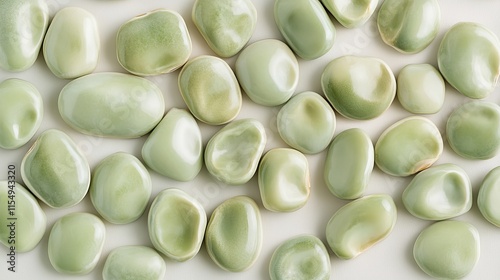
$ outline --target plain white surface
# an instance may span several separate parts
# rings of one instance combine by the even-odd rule
[[[227,186],[215,180],[205,169],[191,182],[176,182],[151,171],[153,190],[151,201],[160,190],[167,188],[181,188],[200,201],[209,216],[215,207],[228,198],[243,194],[252,197],[261,207],[264,235],[263,248],[257,261],[249,270],[239,273],[224,272],[210,259],[204,246],[196,257],[182,264],[166,259],[167,269],[165,279],[269,279],[268,264],[273,251],[281,242],[300,234],[314,234],[326,243],[325,226],[332,214],[347,202],[336,198],[327,190],[323,178],[324,152],[308,157],[311,175],[311,196],[305,207],[293,213],[273,213],[263,208],[255,177],[244,186]],[[436,56],[439,43],[447,29],[459,21],[479,22],[500,36],[500,0],[440,0],[442,18],[439,34],[429,47],[420,53],[412,55],[400,54],[382,42],[376,27],[376,14],[363,26],[357,29],[346,29],[334,20],[337,36],[333,49],[321,58],[311,61],[300,60],[300,79],[297,92],[309,90],[321,93],[320,76],[327,63],[338,56],[349,54],[378,57],[387,62],[396,75],[404,65],[412,63],[430,63],[437,67]],[[398,222],[389,237],[354,259],[346,261],[338,259],[331,251],[332,279],[429,279],[415,264],[412,255],[412,247],[419,232],[431,223],[411,216],[401,204],[401,194],[411,178],[399,178],[388,176],[375,167],[366,194],[387,193],[393,197],[398,208]],[[32,82],[43,96],[45,112],[43,122],[35,137],[26,145],[16,150],[0,150],[0,180],[7,179],[7,164],[15,164],[17,168],[17,181],[22,183],[19,169],[22,158],[37,136],[46,129],[57,128],[67,132],[85,154],[92,168],[104,157],[118,151],[125,151],[140,158],[140,150],[146,138],[124,140],[100,138],[79,134],[63,122],[57,110],[58,93],[68,81],[56,78],[48,69],[41,54],[34,66],[28,70],[20,73],[11,73],[0,70],[0,80],[16,77]],[[101,39],[101,54],[96,72],[109,71],[126,72],[118,64],[115,53],[115,35],[121,24],[135,16],[157,8],[165,8],[177,11],[185,18],[193,43],[192,58],[204,54],[214,55],[192,22],[191,11],[194,0],[167,1],[147,0],[48,0],[52,17],[57,10],[67,6],[78,6],[86,9],[97,17]],[[17,255],[17,273],[7,272],[6,248],[0,245],[0,279],[100,279],[105,258],[112,249],[124,245],[151,245],[147,231],[147,211],[139,220],[127,225],[112,225],[106,221],[107,237],[101,258],[94,271],[84,276],[68,276],[57,273],[50,264],[47,255],[47,243],[49,232],[56,219],[70,212],[84,211],[97,214],[87,196],[81,203],[68,209],[54,210],[42,204],[48,218],[47,232],[34,251]],[[453,162],[465,169],[473,183],[474,203],[471,211],[455,219],[471,222],[479,230],[481,241],[481,257],[476,267],[466,279],[500,279],[498,256],[500,249],[500,230],[487,222],[481,215],[476,204],[478,188],[485,174],[500,163],[500,155],[490,160],[466,160],[456,155],[445,141],[444,151],[437,163]],[[335,135],[348,128],[359,127],[368,133],[374,143],[384,129],[401,118],[411,115],[395,100],[387,112],[378,118],[367,121],[348,120],[337,114],[337,127]],[[268,138],[267,149],[286,146],[277,133],[275,122],[279,107],[270,108],[254,104],[243,94],[243,106],[238,118],[256,118],[265,125]],[[283,39],[273,20],[273,0],[253,0],[258,12],[258,23],[250,43],[265,38]],[[177,72],[148,78],[161,88],[164,94],[167,110],[173,107],[186,108],[177,87]],[[445,105],[439,113],[425,116],[436,123],[445,139],[445,122],[451,110],[470,100],[453,89],[447,83]],[[205,143],[220,128],[199,123]],[[487,99],[499,103],[500,91],[498,87]],[[233,67],[236,56],[225,60]]]

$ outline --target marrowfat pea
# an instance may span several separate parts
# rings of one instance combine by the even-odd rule
[[[250,39],[254,32],[257,21],[257,11],[251,0],[220,0],[216,1],[210,0],[196,0],[193,7],[192,14],[193,21],[199,31],[211,49],[220,57],[231,57],[240,51]]]
[[[233,272],[238,272],[243,271],[251,267],[258,257],[261,250],[263,237],[261,215],[258,207],[254,200],[246,196],[238,196],[226,200],[217,207],[212,214],[206,231],[205,240],[206,247],[210,257],[220,267],[225,270]]]
[[[397,97],[401,105],[408,111],[415,114],[431,114],[436,113],[440,110],[444,103],[445,93],[445,83],[439,71],[430,64],[411,64],[404,67],[400,72],[397,78]]]
[[[459,155],[465,158],[476,159],[488,159],[493,157],[498,153],[500,146],[500,106],[492,102],[475,100],[464,104],[454,110],[450,115],[446,124],[446,134],[448,142],[452,149]]]
[[[111,251],[105,261],[102,274],[103,280],[122,280],[126,279],[141,280],[159,280],[164,279],[166,268],[165,260],[152,248],[144,246],[135,246],[129,245],[116,248]]]
[[[437,57],[439,69],[445,80],[461,93],[470,98],[484,98],[490,94],[494,89],[500,76],[500,42],[497,36],[491,31],[485,27],[479,24],[471,22],[462,22],[454,25],[446,32],[440,44]]]
[[[165,104],[161,90],[152,82],[147,79],[127,74],[108,72],[103,72],[84,76],[70,82],[61,90],[58,101],[58,106],[61,116],[65,122],[78,131],[87,134],[99,136],[126,138],[136,138],[144,135],[152,130],[164,116]]]
[[[362,25],[371,17],[375,10],[378,4],[379,0],[364,0],[360,1],[356,0],[320,0],[323,4],[335,18],[342,25],[347,28],[354,28]]]
[[[496,167],[491,170],[485,177],[480,187],[477,200],[477,204],[480,211],[484,218],[494,225],[500,228],[500,167]]]
[[[155,128],[148,137],[142,148],[142,156],[145,162],[150,168],[163,175],[179,181],[189,181],[195,178],[200,171],[203,163],[202,155],[203,151],[201,131],[196,121],[190,113],[183,109],[172,108]]]
[[[47,221],[45,213],[41,208],[36,198],[27,190],[21,185],[13,181],[0,181],[0,205],[4,206],[4,210],[0,212],[0,243],[9,248],[14,245],[16,253],[28,252],[35,248],[41,240],[45,232]],[[9,209],[13,209],[14,215],[9,215]],[[11,201],[15,201],[13,206]],[[14,195],[15,200],[11,199]]]
[[[386,44],[403,53],[416,53],[421,51],[427,47],[434,39],[439,31],[440,19],[440,8],[437,0],[421,0],[417,1],[407,0],[385,0],[382,4],[378,13],[377,22],[379,32],[383,40]]]
[[[87,160],[70,137],[62,131],[54,129],[50,129],[43,132],[28,151],[21,162],[21,175],[24,182],[28,188],[35,196],[52,208],[64,208],[76,205],[83,199],[89,189],[90,179],[90,168]]]
[[[459,279],[464,277],[472,271],[478,260],[480,255],[480,237],[476,228],[467,222],[450,220],[437,222],[424,229],[416,239],[413,250],[414,259],[418,265],[424,272],[433,277],[441,279]]]
[[[390,175],[397,176],[406,176],[414,174],[431,166],[439,157],[442,153],[443,149],[443,141],[440,132],[434,123],[426,118],[418,116],[412,116],[403,119],[388,127],[380,136],[375,145],[375,163],[382,171]]]
[[[45,0],[17,0],[15,1],[0,1],[0,17],[2,20],[0,27],[0,68],[10,71],[22,71],[31,67],[37,59],[49,22],[49,9]]]
[[[330,257],[324,244],[319,238],[311,235],[304,235],[294,237],[285,241],[277,247],[273,253],[269,266],[269,271],[271,280],[301,279],[316,280],[326,280],[330,279],[331,269]]]
[[[276,0],[274,7],[274,17],[278,28],[281,33],[292,50],[299,56],[304,59],[309,60],[315,59],[320,57],[329,51],[332,47],[334,43],[336,35],[336,30],[327,13],[320,2],[317,0]]]
[[[292,147],[306,154],[315,154],[325,150],[333,138],[336,126],[336,119],[334,111],[325,99],[316,92],[307,91],[298,94],[289,100],[280,110],[277,117],[277,126],[279,134],[284,141]]]
[[[263,204],[266,209],[278,212],[289,212],[297,210],[305,205],[309,199],[310,189],[310,182],[309,167],[307,159],[303,154],[296,150],[287,148],[276,148],[267,152],[261,159],[258,169],[258,183]]]
[[[144,76],[157,75],[171,72],[177,69],[186,63],[190,56],[192,51],[192,44],[190,36],[184,20],[177,12],[165,9],[157,9],[131,19],[122,25],[117,32],[116,41],[116,52],[118,61],[123,68],[133,74]]]
[[[34,135],[40,126],[43,118],[43,101],[41,95],[34,85],[26,81],[19,79],[13,78],[2,81],[0,84],[0,148],[9,149],[15,149],[20,147],[27,143]]]
[[[372,141],[364,131],[358,128],[353,128],[344,131],[337,135],[332,142],[329,147],[324,167],[324,178],[327,186],[331,193],[337,197],[343,199],[354,199],[362,196],[368,184],[374,165],[374,150]]]
[[[65,215],[57,220],[51,230],[48,241],[48,254],[50,262],[57,272],[66,274],[83,275],[91,272],[96,266],[100,258],[105,239],[106,231],[104,224],[99,218],[92,214],[79,212]]]
[[[148,217],[148,229],[150,238],[154,247],[159,251],[168,257],[176,261],[185,261],[194,257],[198,252],[201,246],[204,236],[207,223],[207,217],[203,206],[195,199],[183,191],[176,189],[165,189],[159,193],[152,203]]]
[[[419,218],[427,220],[442,220],[452,218],[463,214],[470,210],[472,203],[472,190],[471,183],[467,174],[464,170],[455,164],[448,163],[431,167],[418,173],[412,180],[403,192],[402,199],[405,208],[413,215]]]
[[[207,170],[217,179],[227,184],[238,185],[246,183],[252,178],[256,171],[267,140],[264,126],[258,121],[254,119],[241,119],[230,123],[214,134],[207,144],[204,155],[205,163]]]
[[[152,189],[152,184],[150,176],[143,164],[133,155],[122,152],[118,152],[108,156],[98,163],[92,172],[92,177],[89,191],[92,204],[102,217],[109,222],[117,224],[124,224],[132,222],[138,219],[143,213],[149,201]]]
[[[213,125],[218,125],[227,123],[234,119],[238,114],[241,108],[242,102],[242,97],[240,87],[235,75],[229,65],[223,60],[213,56],[204,55],[195,58],[186,63],[179,74],[178,81],[179,89],[184,100],[189,109],[194,116],[201,121]]]
[[[389,195],[383,194],[373,194],[357,199],[341,207],[330,219],[326,227],[326,235],[327,241],[331,249],[339,258],[346,259],[351,259],[355,257],[387,237],[391,232],[396,222],[397,216],[397,210],[393,200]]]
[[[236,61],[235,66],[235,70],[238,80],[244,91],[248,95],[250,99],[256,103],[267,106],[275,106],[280,105],[288,101],[295,91],[298,84],[299,76],[299,67],[298,62],[294,54],[286,44],[276,39],[266,39],[254,43],[248,46],[241,52]]]
[[[322,89],[327,99],[340,114],[348,118],[363,120],[370,119],[377,117],[387,110],[392,103],[396,93],[396,81],[392,71],[388,65],[383,61],[377,58],[371,57],[349,56],[342,56],[331,61],[325,68],[321,77],[321,83]]]

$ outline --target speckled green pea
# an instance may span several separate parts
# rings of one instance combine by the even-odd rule
[[[403,119],[388,127],[380,136],[375,145],[375,163],[382,171],[390,175],[397,176],[409,176],[427,168],[433,164],[443,152],[443,141],[439,130],[433,122],[426,118],[418,116],[411,116]]]
[[[194,117],[187,111],[183,109],[172,108],[155,128],[148,137],[142,149],[142,156],[145,162],[150,168],[163,175],[179,181],[190,181],[194,179],[200,171],[203,163],[202,155],[203,151],[201,131]]]
[[[266,209],[278,212],[289,212],[297,210],[304,206],[308,202],[310,191],[310,180],[309,167],[307,159],[303,154],[296,150],[287,148],[276,148],[267,152],[261,159],[258,169],[258,183],[263,204]]]
[[[82,133],[98,136],[124,138],[137,138],[150,132],[160,121],[164,115],[165,105],[161,90],[152,82],[144,78],[126,74],[109,72],[103,72],[84,76],[70,82],[61,90],[58,101],[59,112],[63,120],[73,128]]]
[[[278,246],[273,253],[269,266],[269,271],[271,280],[299,279],[318,280],[326,280],[330,279],[331,269],[330,257],[325,246],[321,240],[314,236],[310,235],[302,235],[287,240]]]
[[[498,203],[500,199],[500,167],[496,167],[489,171],[483,180],[480,187],[477,199],[477,204],[480,211],[484,218],[494,225],[500,228],[500,203]]]
[[[193,258],[198,252],[201,246],[204,236],[207,223],[207,217],[203,206],[195,199],[185,192],[178,189],[166,189],[159,193],[152,203],[148,217],[148,229],[150,238],[153,245],[156,249],[168,257],[176,261],[182,262]]]
[[[4,210],[0,212],[0,243],[4,245],[8,248],[15,247],[15,252],[20,253],[31,251],[38,245],[44,235],[46,229],[47,221],[45,213],[41,208],[36,198],[26,189],[21,185],[13,181],[0,181],[0,204],[4,206]],[[8,209],[14,209],[14,215],[10,215]],[[12,205],[11,197],[15,197],[15,205]],[[9,220],[13,218],[16,220]]]
[[[192,44],[190,36],[184,20],[177,12],[165,9],[158,9],[135,17],[123,24],[119,29],[116,36],[116,52],[118,61],[123,68],[133,74],[144,76],[158,75],[171,72],[177,69],[186,63],[190,56],[192,51]]]
[[[500,106],[494,103],[487,101],[472,101],[462,105],[454,110],[450,115],[446,124],[446,134],[448,142],[452,149],[459,155],[465,158],[474,159],[488,159],[493,157],[497,154],[500,147]]]
[[[415,176],[403,192],[402,199],[404,206],[411,214],[419,218],[427,220],[443,220],[459,216],[469,211],[472,205],[472,190],[471,183],[467,174],[463,169],[454,164],[449,163],[434,166],[422,171]]]
[[[388,65],[383,61],[377,58],[371,57],[347,56],[342,56],[331,61],[325,68],[321,77],[321,81],[322,89],[328,101],[332,104],[336,111],[348,118],[363,120],[370,119],[377,117],[387,110],[393,101],[396,93],[396,81],[392,71]]]
[[[385,0],[382,4],[378,13],[377,23],[380,34],[383,40],[386,44],[403,53],[416,53],[421,51],[427,47],[435,38],[439,30],[440,20],[441,14],[439,4],[437,0],[422,0],[418,1],[406,0]]]
[[[415,114],[433,114],[438,112],[443,106],[445,97],[445,83],[439,71],[430,64],[411,64],[404,67],[400,72],[397,78],[397,96],[400,104],[408,111]]]
[[[94,270],[100,258],[106,235],[106,230],[102,221],[94,215],[87,213],[70,213],[58,219],[55,223],[51,230],[48,241],[48,254],[50,262],[56,271],[60,273],[74,275],[82,275],[87,274]]]
[[[292,147],[306,154],[315,154],[325,150],[333,138],[336,126],[336,119],[334,111],[325,99],[316,92],[307,91],[298,94],[289,100],[280,110],[277,117],[277,126],[279,134],[284,141]]]
[[[220,204],[214,211],[211,216],[206,232],[205,241],[206,247],[209,255],[218,266],[225,270],[233,272],[238,272],[243,271],[251,267],[257,259],[261,250],[263,237],[261,215],[258,207],[254,200],[246,196],[238,196],[229,199]]]
[[[204,156],[206,168],[208,169],[209,173],[219,180],[227,184],[238,185],[248,182],[254,175],[258,167],[259,161],[264,150],[267,139],[264,126],[258,121],[254,119],[241,119],[230,123],[214,134],[207,144]]]
[[[250,39],[254,32],[257,21],[257,11],[251,0],[221,0],[217,1],[209,0],[196,0],[193,7],[192,14],[192,18],[195,25],[211,49],[220,57],[231,57],[240,51]]]
[[[495,88],[500,75],[500,42],[497,36],[491,31],[485,27],[479,24],[470,22],[462,22],[454,25],[446,32],[439,47],[437,57],[439,69],[446,81],[461,93],[470,98],[486,98]]]
[[[2,81],[0,84],[0,148],[9,149],[16,149],[27,143],[34,135],[39,128],[41,124],[43,116],[43,100],[37,88],[32,84],[23,80],[13,78]]]
[[[31,67],[37,59],[49,22],[49,9],[45,0],[17,0],[15,1],[0,1],[0,17],[2,20],[0,27],[0,68],[9,71],[22,71]]]
[[[467,222],[450,220],[446,221],[437,222],[426,228],[420,233],[415,242],[413,250],[414,259],[420,268],[426,273],[434,278],[445,279],[459,279],[464,277],[472,271],[479,259],[480,255],[480,237],[476,228]]]
[[[374,165],[374,150],[372,141],[364,131],[358,128],[354,128],[343,131],[336,136],[330,145],[325,162],[324,171],[324,178],[327,186],[331,193],[337,197],[343,199],[354,199],[362,196],[368,184]]]
[[[119,224],[125,224],[130,223],[138,219],[143,213],[149,201],[152,189],[152,184],[150,176],[143,164],[133,155],[122,152],[118,152],[108,156],[98,163],[92,172],[92,178],[90,186],[90,198],[95,208],[104,219],[112,223]]]
[[[190,60],[182,69],[178,78],[178,85],[182,96],[188,108],[195,117],[201,121],[213,125],[218,125],[227,123],[234,119],[238,114],[241,108],[242,102],[242,97],[240,87],[235,75],[227,63],[222,59],[212,56],[203,55]]]
[[[54,75],[60,78],[67,79],[73,79],[93,72],[97,65],[99,56],[100,46],[100,40],[98,28],[95,17],[87,11],[78,7],[67,7],[58,11],[52,20],[44,39],[43,48],[43,54],[47,65]]]
[[[275,39],[266,39],[254,43],[245,48],[236,59],[235,70],[238,80],[244,91],[253,102],[267,106],[275,106],[280,105],[288,101],[295,91],[298,84],[299,76],[299,67],[298,62],[294,54],[287,45],[280,41]]]
[[[144,280],[159,280],[164,279],[166,268],[165,260],[152,248],[144,246],[123,246],[114,249],[110,252],[105,262],[102,274],[103,280],[121,280],[125,279]]]
[[[339,258],[346,259],[352,259],[371,247],[384,239],[391,233],[397,218],[397,210],[393,200],[389,195],[383,194],[376,194],[363,197],[353,201],[343,206],[332,216],[327,225],[326,230],[326,236],[328,244],[332,250]]]
[[[320,0],[323,4],[335,18],[342,25],[347,28],[353,28],[358,27],[364,24],[372,15],[377,7],[379,0],[360,0],[362,1],[354,0]]]
[[[275,21],[279,30],[292,50],[303,59],[310,60],[318,58],[327,53],[332,47],[334,43],[336,35],[336,30],[327,13],[319,0],[297,0],[293,1],[287,0],[276,0],[274,7],[274,15]]]
[[[89,189],[90,179],[90,168],[87,160],[70,137],[60,130],[51,129],[43,132],[25,155],[21,163],[21,175],[24,182],[30,191],[42,201],[52,208],[64,208],[76,205],[83,199]]]

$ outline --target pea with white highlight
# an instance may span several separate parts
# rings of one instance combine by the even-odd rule
[[[366,0],[362,1],[344,0],[320,0],[323,4],[335,18],[342,25],[347,28],[353,28],[358,27],[364,24],[372,15],[377,7],[379,0]]]

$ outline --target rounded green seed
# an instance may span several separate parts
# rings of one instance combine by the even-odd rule
[[[500,205],[498,202],[500,198],[500,167],[496,167],[491,170],[485,177],[480,187],[477,199],[477,204],[480,211],[484,218],[494,225],[500,228]]]
[[[377,7],[379,0],[364,0],[360,1],[346,0],[320,0],[323,4],[330,12],[340,24],[347,28],[353,28],[358,27],[364,24],[372,15]]]
[[[105,262],[102,274],[103,280],[121,280],[125,279],[144,280],[160,280],[165,278],[166,266],[164,259],[153,249],[145,246],[123,246],[114,249],[110,252]]]

